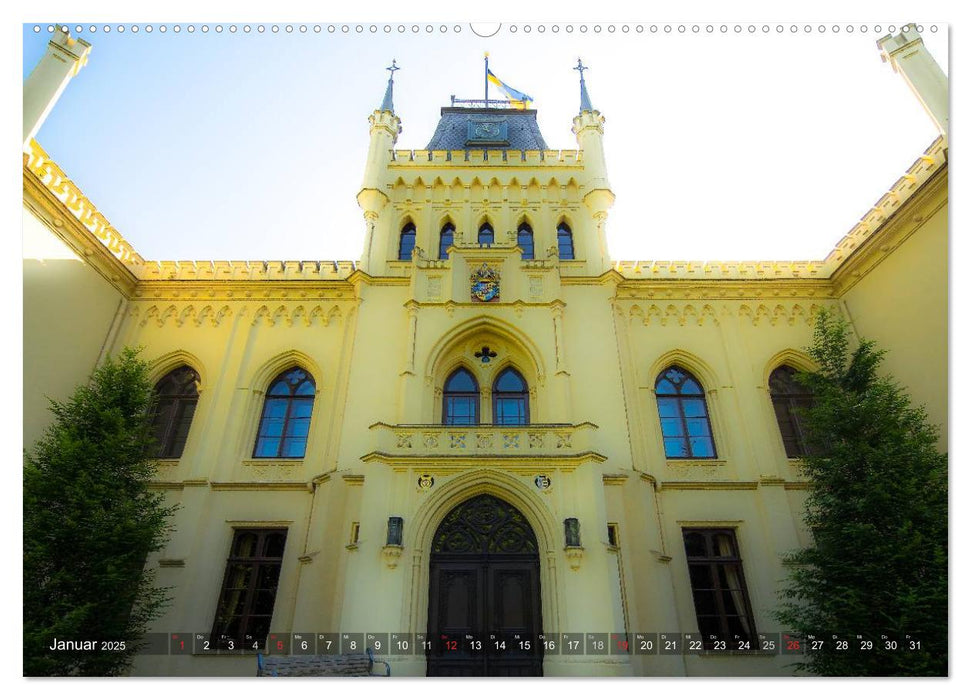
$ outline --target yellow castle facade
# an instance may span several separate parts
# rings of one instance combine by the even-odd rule
[[[65,398],[107,354],[140,345],[162,396],[157,425],[162,446],[155,484],[178,509],[170,541],[147,563],[174,598],[153,631],[188,642],[194,652],[139,656],[135,675],[253,675],[257,662],[239,649],[267,636],[291,654],[372,647],[400,675],[788,675],[792,659],[765,646],[783,643],[771,611],[777,606],[783,555],[810,542],[800,516],[807,486],[799,471],[801,393],[790,372],[808,368],[813,313],[825,307],[845,316],[855,332],[889,350],[886,365],[947,436],[947,116],[938,138],[824,260],[793,262],[611,261],[607,216],[614,201],[602,146],[604,118],[592,105],[581,78],[581,110],[573,121],[576,150],[549,150],[530,110],[480,106],[443,108],[439,126],[425,150],[395,150],[401,122],[393,107],[393,80],[370,120],[370,143],[359,200],[367,230],[362,258],[355,262],[155,262],[142,259],[24,128],[24,239],[54,241],[66,250],[61,259],[24,259],[24,441],[28,448],[50,422],[45,397]],[[930,59],[915,32],[885,39],[884,54],[897,71]],[[86,59],[86,47],[59,33],[49,50],[76,72]],[[54,100],[65,81],[59,73],[24,85]],[[710,654],[713,638],[753,654]],[[507,653],[486,653],[501,637]]]

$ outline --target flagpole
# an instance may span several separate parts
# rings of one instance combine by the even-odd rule
[[[488,64],[488,59],[489,55],[488,52],[485,52],[484,60],[485,64],[485,107],[488,108],[488,83],[489,85],[488,76],[488,71],[489,73]]]

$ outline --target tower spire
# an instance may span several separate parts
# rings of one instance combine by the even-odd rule
[[[574,70],[578,70],[580,74],[580,112],[589,111],[593,111],[590,99],[586,87],[583,75],[583,71],[590,69],[583,65],[581,59],[578,58],[577,66],[574,67]]]
[[[393,73],[400,69],[396,64],[396,60],[393,58],[392,65],[386,68],[390,73],[388,83],[384,97],[380,107],[378,111],[383,111],[394,112],[393,105]]]

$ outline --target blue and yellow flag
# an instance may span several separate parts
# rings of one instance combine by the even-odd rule
[[[512,107],[516,109],[529,109],[531,103],[533,98],[526,94],[512,88],[504,83],[489,70],[487,70],[487,78],[489,82],[497,87],[506,95],[510,102]]]

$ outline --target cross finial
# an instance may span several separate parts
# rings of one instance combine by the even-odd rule
[[[587,91],[583,74],[584,71],[590,69],[588,67],[583,65],[581,59],[578,58],[577,64],[574,68],[574,70],[578,70],[580,74],[580,112],[589,111],[593,111],[589,96]]]
[[[388,111],[393,113],[393,73],[401,68],[397,66],[396,61],[393,59],[391,66],[390,66],[385,69],[389,71],[389,79],[385,95],[380,108],[381,111]]]

